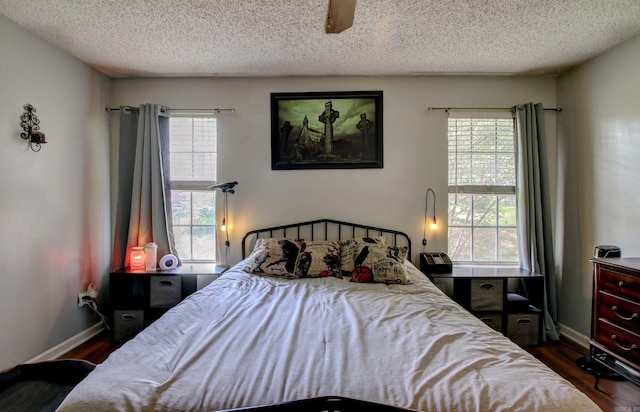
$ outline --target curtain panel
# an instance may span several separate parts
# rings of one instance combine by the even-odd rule
[[[129,253],[132,247],[145,245],[151,241],[158,245],[158,258],[170,253],[176,255],[171,225],[171,202],[169,188],[169,119],[161,113],[162,105],[152,104],[144,104],[137,110],[125,110],[121,106],[120,113],[118,184],[112,265],[112,270],[117,270],[129,266]]]
[[[544,115],[543,104],[528,103],[514,106],[517,161],[517,210],[520,263],[522,268],[545,275],[544,314],[543,322],[545,331],[543,338],[558,340],[556,279],[551,213],[550,196]]]

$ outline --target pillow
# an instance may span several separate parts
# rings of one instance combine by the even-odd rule
[[[351,277],[351,282],[370,283],[390,283],[407,284],[411,282],[404,264],[408,248],[404,247],[389,247],[377,244],[373,244],[361,243],[358,247],[357,255],[354,261],[355,265]]]
[[[295,271],[296,265],[299,255],[300,245],[297,240],[285,238],[262,238],[257,240],[253,250],[246,263],[242,269],[248,272],[292,278],[296,277]]]
[[[355,265],[354,261],[357,256],[359,246],[362,245],[373,244],[384,245],[385,243],[384,237],[380,236],[376,236],[374,237],[367,237],[344,240],[340,241],[341,245],[341,268],[344,275],[349,276],[353,272]]]
[[[296,277],[302,278],[307,277],[327,277],[331,276],[343,278],[340,270],[341,258],[341,246],[339,241],[302,241],[300,247],[300,252],[296,266]]]
[[[406,260],[408,252],[408,247],[387,246],[387,256],[399,262],[404,264],[405,259]]]

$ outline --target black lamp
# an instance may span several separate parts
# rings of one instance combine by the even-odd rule
[[[428,207],[428,203],[429,193],[431,193],[433,198],[433,214],[432,221],[430,226],[432,230],[437,229],[437,223],[435,215],[436,196],[434,191],[430,188],[428,188],[426,193],[425,208],[424,222],[423,233],[423,242],[422,240],[423,248],[423,253],[427,244],[426,233],[427,221]]]
[[[239,183],[236,181],[231,182],[217,184],[207,187],[212,190],[220,189],[224,195],[223,210],[223,216],[222,223],[220,227],[221,231],[225,232],[225,245],[226,249],[225,252],[227,256],[226,257],[228,260],[228,250],[230,246],[228,230],[227,231],[228,213],[228,194],[231,193],[231,194],[235,193],[234,187]]]

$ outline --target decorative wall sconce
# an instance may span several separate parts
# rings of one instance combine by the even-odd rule
[[[426,233],[427,222],[428,204],[429,193],[431,193],[433,198],[433,214],[432,221],[430,225],[432,230],[437,230],[437,223],[435,215],[436,197],[435,192],[430,188],[428,188],[426,193],[425,210],[424,220],[423,235],[423,239],[422,243],[424,248],[427,244]]]
[[[45,134],[40,131],[39,120],[35,114],[36,110],[31,104],[27,104],[23,107],[25,111],[21,116],[21,126],[24,131],[21,135],[21,138],[27,140],[29,143],[29,147],[35,152],[40,151],[41,145],[47,143],[45,139]]]

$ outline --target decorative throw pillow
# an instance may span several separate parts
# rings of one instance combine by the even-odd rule
[[[353,272],[355,265],[355,261],[360,245],[372,245],[370,244],[384,245],[385,243],[384,237],[380,236],[375,236],[373,237],[366,237],[344,240],[340,241],[341,245],[341,268],[343,275],[348,276]]]
[[[392,258],[397,261],[404,264],[405,259],[406,260],[408,252],[408,247],[387,246],[387,254],[389,258]]]
[[[248,272],[292,278],[296,277],[295,272],[296,264],[299,256],[300,246],[299,242],[293,239],[283,238],[262,238],[257,240],[253,250],[243,270]]]
[[[296,268],[296,277],[304,278],[305,277],[327,277],[331,276],[343,278],[340,270],[341,256],[341,247],[339,241],[302,241],[300,247],[300,252]]]
[[[404,258],[406,258],[407,248],[389,247],[376,244],[367,244],[363,243],[358,246],[357,252],[351,277],[351,282],[370,283],[390,283],[407,284],[411,282],[404,264]]]

